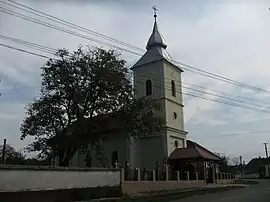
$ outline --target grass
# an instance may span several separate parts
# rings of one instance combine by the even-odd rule
[[[222,192],[234,189],[238,189],[243,187],[232,186],[230,187],[208,188],[192,189],[184,190],[166,191],[151,193],[146,194],[138,196],[128,196],[117,199],[105,199],[101,201],[108,202],[155,202],[166,202],[179,199],[184,198],[195,195],[201,195],[205,194]]]

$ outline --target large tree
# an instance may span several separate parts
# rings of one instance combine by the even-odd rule
[[[162,129],[165,120],[156,117],[153,112],[161,109],[159,103],[147,97],[139,99],[134,99],[134,91],[131,80],[130,73],[126,65],[126,61],[122,59],[121,54],[114,50],[106,50],[99,48],[91,48],[83,49],[80,45],[75,52],[71,53],[63,48],[56,53],[58,60],[50,59],[41,69],[42,84],[40,96],[27,106],[27,110],[26,117],[21,126],[21,140],[30,135],[36,139],[29,147],[29,151],[37,151],[46,156],[50,154],[50,149],[47,144],[47,140],[59,134],[66,134],[67,129],[71,128],[75,123],[79,126],[86,118],[91,119],[94,117],[107,114],[114,114],[121,123],[121,128],[126,131],[126,134],[135,138],[142,134],[146,135],[154,133]],[[71,155],[63,155],[67,158],[63,160],[67,164],[74,151],[67,147],[62,149]],[[92,137],[93,141],[97,141],[99,137]]]

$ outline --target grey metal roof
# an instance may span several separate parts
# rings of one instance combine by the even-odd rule
[[[148,41],[146,48],[147,50],[151,48],[152,47],[163,47],[165,50],[167,46],[162,37],[160,33],[159,32],[156,20],[155,19],[153,30],[151,35]]]
[[[161,60],[165,60],[170,63],[177,68],[182,71],[182,70],[176,62],[174,61],[166,50],[167,46],[162,37],[158,29],[157,23],[155,20],[152,33],[148,41],[146,48],[147,50],[145,54],[133,65],[132,69],[152,62]]]

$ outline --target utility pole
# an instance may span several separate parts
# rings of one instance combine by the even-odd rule
[[[6,139],[4,139],[4,142],[2,150],[2,159],[1,163],[4,164],[5,164],[5,160],[6,146]]]
[[[269,161],[268,150],[267,145],[269,144],[267,143],[263,143],[265,147],[266,159],[267,166],[268,172],[268,177],[270,174]]]
[[[239,157],[240,161],[240,165],[241,173],[241,177],[243,180],[243,169],[242,156]]]

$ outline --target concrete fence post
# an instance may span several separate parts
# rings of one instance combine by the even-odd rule
[[[124,168],[121,168],[121,180],[122,182],[125,181],[125,173],[124,175],[125,171]]]
[[[167,167],[165,173],[166,177],[166,181],[169,181],[169,171]]]
[[[141,181],[141,175],[139,167],[137,170],[137,181]]]
[[[198,181],[199,180],[198,177],[198,172],[195,172],[195,180]]]
[[[178,171],[176,171],[177,177],[177,181],[180,181],[180,172]]]
[[[152,175],[153,181],[157,181],[156,180],[155,177],[156,179],[156,174],[155,170],[152,170]]]
[[[188,181],[190,181],[190,176],[188,171],[185,172],[187,180]]]

